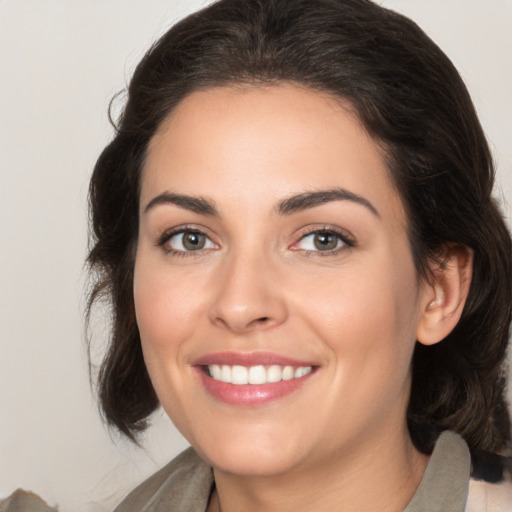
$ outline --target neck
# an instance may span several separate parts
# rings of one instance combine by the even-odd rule
[[[378,510],[384,512],[401,512],[411,499],[421,480],[429,458],[418,452],[412,444],[405,425],[401,429],[397,429],[395,436],[390,439],[388,435],[381,439],[369,435],[367,439],[358,441],[359,449],[335,455],[329,460],[322,459],[321,464],[311,465],[307,463],[285,474],[268,476],[240,476],[214,470],[216,488],[211,500],[208,512],[232,512],[242,510],[249,512],[295,512],[299,510],[306,512],[331,512],[339,509],[342,503],[344,511]]]

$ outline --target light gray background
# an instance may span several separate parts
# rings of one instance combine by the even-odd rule
[[[86,252],[86,197],[88,177],[99,152],[113,134],[105,115],[110,98],[124,86],[145,49],[176,19],[207,3],[200,0],[0,0],[0,291],[0,497],[4,497],[20,486],[37,492],[63,512],[107,512],[128,490],[186,445],[161,412],[157,414],[142,451],[107,433],[102,425],[90,391],[85,360],[82,313],[85,276],[82,263]],[[512,100],[512,0],[387,0],[380,2],[414,18],[451,57],[467,82],[490,140],[499,171],[496,194],[503,203],[512,198]],[[512,210],[506,205],[507,218],[510,223]]]

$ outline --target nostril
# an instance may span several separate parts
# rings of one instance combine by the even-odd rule
[[[265,326],[271,324],[272,320],[271,317],[266,316],[264,317],[255,318],[253,321],[251,321],[249,325],[254,327],[255,326]]]

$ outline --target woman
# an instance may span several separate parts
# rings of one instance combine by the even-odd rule
[[[134,74],[116,135],[97,161],[90,192],[93,238],[89,261],[98,276],[89,304],[108,293],[113,305],[112,339],[99,376],[100,399],[107,421],[133,440],[146,427],[148,417],[160,404],[193,446],[128,496],[116,511],[167,510],[191,511],[312,510],[454,511],[511,508],[512,494],[506,468],[510,445],[510,422],[503,394],[511,299],[511,239],[492,197],[493,171],[489,150],[465,86],[450,61],[414,23],[367,0],[222,0],[178,23],[148,52]]]

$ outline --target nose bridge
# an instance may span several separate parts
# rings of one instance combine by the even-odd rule
[[[286,317],[286,307],[279,288],[275,281],[277,263],[263,249],[257,249],[253,247],[230,251],[222,262],[216,277],[216,293],[211,308],[211,320],[218,325],[237,333],[241,333],[276,325],[284,321]]]

